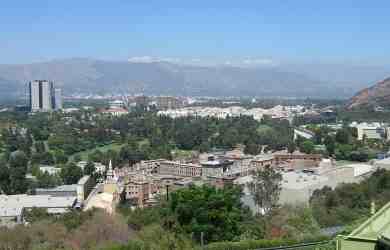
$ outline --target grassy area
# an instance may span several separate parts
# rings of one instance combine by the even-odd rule
[[[88,160],[88,155],[95,151],[95,150],[99,150],[103,152],[107,152],[108,150],[112,150],[119,151],[123,145],[124,144],[114,143],[112,144],[107,145],[99,147],[98,147],[88,150],[77,153],[70,157],[71,161],[76,155],[78,155],[82,158],[81,159],[85,161]]]
[[[258,125],[257,132],[259,134],[264,134],[269,132],[273,130],[273,128],[267,125],[260,125],[259,127]]]
[[[185,150],[175,149],[177,150],[173,150],[172,153],[174,156],[174,158],[188,158],[195,154],[195,151],[191,150]]]

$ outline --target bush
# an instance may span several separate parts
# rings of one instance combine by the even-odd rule
[[[265,239],[261,240],[250,240],[235,242],[220,242],[212,243],[206,246],[205,250],[246,250],[263,248],[267,248],[285,246],[289,246],[302,243],[319,242],[328,240],[328,238],[326,237],[318,237],[316,238],[308,239],[307,241],[303,242],[299,242],[295,240],[283,239],[277,239],[269,240]]]

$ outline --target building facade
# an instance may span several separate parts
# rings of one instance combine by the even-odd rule
[[[202,175],[202,168],[200,165],[192,164],[184,164],[179,162],[169,161],[162,161],[164,162],[160,162],[160,164],[158,172],[159,174],[170,175],[186,177],[201,177]]]
[[[62,109],[62,97],[60,89],[55,89],[53,81],[41,80],[35,80],[30,82],[29,82],[28,86],[29,90],[29,98],[30,110],[33,112],[46,112],[59,109]]]

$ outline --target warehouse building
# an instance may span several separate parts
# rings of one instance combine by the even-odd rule
[[[19,195],[0,195],[0,225],[5,226],[11,226],[15,224],[19,224],[24,222],[23,216],[25,211],[34,208],[42,208],[47,209],[48,214],[62,214],[67,212],[75,206],[76,202],[76,197],[72,196],[62,197],[56,197],[49,195],[30,195],[23,194]]]

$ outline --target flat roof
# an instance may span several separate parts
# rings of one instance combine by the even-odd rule
[[[34,190],[37,192],[45,192],[43,191],[50,192],[68,192],[77,191],[77,184],[73,184],[69,185],[63,185],[52,188],[38,188]]]
[[[66,208],[71,208],[75,204],[76,200],[76,196],[62,197],[57,197],[49,195],[30,195],[22,194],[18,195],[0,195],[0,217],[4,217],[17,216],[21,215],[23,208],[31,208],[35,207],[40,208],[48,208],[48,213],[56,213],[57,210],[60,213],[66,211],[65,207]]]
[[[212,167],[218,166],[229,165],[233,164],[233,161],[225,160],[210,160],[212,161],[207,161],[199,163],[203,166],[214,166]]]
[[[90,176],[88,175],[86,175],[82,177],[78,182],[79,185],[83,185],[89,180]]]

